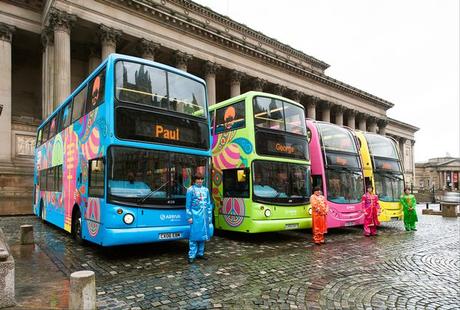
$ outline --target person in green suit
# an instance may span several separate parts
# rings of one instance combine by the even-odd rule
[[[415,195],[410,194],[410,189],[407,187],[405,187],[404,192],[400,199],[400,203],[402,204],[404,216],[404,224],[406,231],[415,231],[417,230],[415,224],[418,220],[416,210],[416,200],[414,196]]]

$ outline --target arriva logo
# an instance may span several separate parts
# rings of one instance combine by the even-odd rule
[[[181,219],[181,215],[175,214],[162,214],[161,213],[160,218],[163,222],[165,220],[176,221],[180,221]]]

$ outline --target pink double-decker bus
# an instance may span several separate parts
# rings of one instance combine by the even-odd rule
[[[312,187],[321,186],[324,195],[328,201],[329,211],[327,218],[327,222],[328,228],[359,225],[363,223],[363,216],[361,202],[361,198],[365,191],[363,172],[359,155],[359,149],[357,146],[357,140],[351,130],[337,125],[323,122],[307,120],[308,136],[309,147],[311,159],[311,165]]]

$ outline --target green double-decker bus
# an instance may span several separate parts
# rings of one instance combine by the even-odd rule
[[[212,196],[215,204],[214,213],[215,227],[218,229],[253,233],[311,228],[311,212],[309,203],[310,187],[310,169],[304,108],[299,104],[289,99],[271,94],[259,92],[248,92],[210,107],[212,138]]]

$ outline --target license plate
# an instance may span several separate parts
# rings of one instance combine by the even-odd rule
[[[181,233],[160,233],[159,235],[159,239],[163,239],[161,240],[168,239],[172,239],[179,238],[181,237]]]
[[[391,221],[394,222],[394,221],[398,221],[400,219],[397,217],[391,217]]]
[[[345,226],[353,226],[356,224],[352,221],[348,222],[347,223],[346,221]]]
[[[288,229],[295,229],[299,228],[299,224],[297,223],[293,223],[295,224],[286,224],[285,227],[286,231]]]

